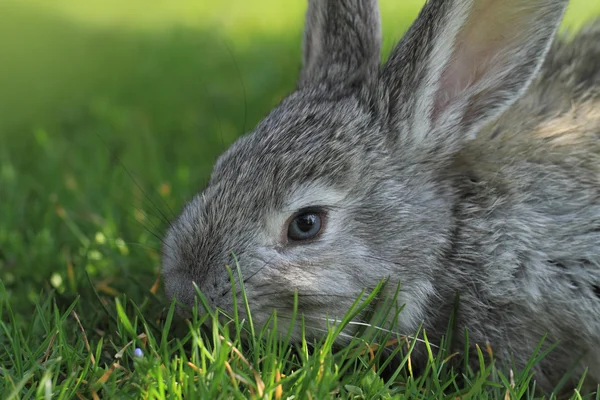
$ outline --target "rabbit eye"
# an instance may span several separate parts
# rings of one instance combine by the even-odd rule
[[[320,234],[323,224],[324,214],[319,212],[307,210],[308,211],[302,211],[292,218],[288,226],[288,238],[293,241],[301,241],[313,239]]]

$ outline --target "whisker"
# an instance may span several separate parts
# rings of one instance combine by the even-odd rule
[[[244,134],[246,130],[247,118],[247,97],[245,85],[243,80],[242,75],[237,62],[230,48],[227,44],[225,40],[222,40],[222,42],[226,48],[231,58],[236,70],[241,84],[244,100],[244,116],[241,134]]]
[[[264,262],[263,266],[262,266],[249,277],[244,279],[243,276],[241,277],[243,282],[246,283],[251,279],[270,263],[275,257],[276,256],[272,256],[267,262]],[[238,275],[234,273],[234,278],[233,283],[235,283],[238,287],[240,286],[238,278]],[[228,294],[229,293],[231,289],[231,285],[228,285],[228,288],[224,291],[222,295],[224,296]]]
[[[94,132],[107,149],[111,158],[117,162],[123,169],[135,185],[142,193],[148,200],[151,204],[158,212],[162,217],[166,223],[171,224],[169,219],[156,204],[148,194],[144,190],[124,164],[119,157],[112,152],[110,147],[104,139],[98,132],[94,131]],[[164,199],[160,196],[159,196],[164,204],[171,213],[173,216],[174,214]]]
[[[142,227],[156,238],[165,246],[174,252],[177,250],[175,249],[169,245],[166,241],[163,240],[163,238],[152,231],[144,226]]]
[[[224,140],[223,132],[221,120],[216,106],[215,105],[214,100],[213,102],[209,95],[208,97],[208,92],[205,86],[204,85],[204,90],[206,94],[206,97],[210,99],[211,108],[212,108],[216,119],[218,124],[221,142],[221,146],[222,146],[221,150],[225,152],[226,148]],[[218,155],[215,157],[218,158]]]
[[[255,276],[260,272],[266,267],[269,265],[271,265],[271,263],[276,257],[277,256],[272,256],[268,261],[264,262],[263,263],[263,264],[258,270],[253,273],[247,278],[244,279],[244,282],[248,282]]]
[[[156,238],[160,243],[168,248],[173,251],[175,251],[175,249],[166,242],[161,235],[157,233],[148,227],[141,221],[137,218],[126,211],[125,212],[126,214],[128,219],[132,220],[136,223],[146,231]],[[154,229],[158,229],[158,228],[149,218],[148,220],[153,225]]]
[[[388,329],[367,323],[363,322],[353,321],[349,321],[347,325],[355,325],[373,328],[373,329],[398,336],[402,338],[406,338],[421,343],[428,343],[432,347],[440,350],[440,346],[424,340],[413,335],[403,334],[397,331]],[[336,324],[342,321],[337,319],[333,320],[329,318],[313,316],[303,314],[304,318],[327,321],[327,322],[331,322]],[[347,338],[353,338],[361,340],[360,336],[352,335],[342,332],[340,332],[340,336],[343,336]],[[309,325],[309,329],[313,330],[327,333],[329,331],[327,329],[310,326]],[[285,314],[278,314],[278,318],[286,319],[287,320],[291,320],[291,317]]]
[[[123,207],[118,206],[125,214],[127,218],[133,221],[157,239],[164,245],[173,250],[175,250],[171,246],[166,243],[162,236],[148,227],[141,221],[129,212]],[[160,230],[158,226],[153,222],[151,218],[147,218],[147,220],[152,226],[156,231]],[[144,211],[134,206],[135,209],[143,213]]]
[[[117,245],[120,243],[124,244],[128,246],[133,246],[142,247],[151,250],[159,250],[159,248],[153,247],[157,244],[155,243],[151,243],[151,244],[139,242],[127,241],[123,241],[108,239],[106,239],[106,243],[111,243],[109,244]]]
[[[298,297],[327,297],[346,298],[355,300],[360,293],[356,293],[355,295],[351,294],[342,294],[320,293],[298,293]],[[291,300],[294,296],[294,294],[286,290],[270,292],[265,293],[261,293],[261,296],[267,296],[288,295]]]
[[[352,325],[357,325],[372,328],[376,330],[407,338],[411,340],[415,340],[422,343],[429,343],[430,346],[435,348],[440,349],[440,346],[434,344],[426,341],[412,335],[402,334],[396,331],[388,329],[375,325],[367,323],[354,321],[350,321],[349,324]]]

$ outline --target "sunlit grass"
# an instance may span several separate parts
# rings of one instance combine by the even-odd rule
[[[129,0],[125,2],[117,0],[107,0],[100,2],[93,2],[74,0],[55,0],[51,2],[40,0],[20,0],[20,4],[38,10],[61,16],[75,23],[103,28],[110,28],[153,31],[168,29],[175,25],[197,28],[212,27],[219,30],[220,34],[230,35],[245,41],[250,33],[263,33],[267,34],[286,33],[292,28],[301,27],[306,5],[306,0],[292,0],[284,2],[269,0],[260,0],[252,2],[244,0],[203,1],[191,0],[156,0],[151,3],[141,0]],[[387,36],[398,31],[398,17],[413,19],[425,0],[380,0],[380,6],[386,23],[384,27]],[[565,19],[565,26],[579,26],[584,20],[582,16],[587,19],[600,12],[600,3],[586,0],[573,0]]]
[[[383,282],[370,293],[360,296],[342,319],[331,322],[321,341],[307,341],[304,331],[312,323],[295,312],[290,318],[279,319],[275,312],[264,326],[253,326],[251,313],[246,320],[211,308],[199,291],[200,306],[209,312],[201,314],[194,307],[191,318],[184,321],[175,314],[175,304],[167,304],[160,315],[149,314],[147,305],[137,305],[122,295],[108,303],[92,284],[89,293],[61,306],[57,298],[48,297],[38,302],[33,316],[24,322],[15,316],[5,288],[0,282],[0,347],[3,351],[0,372],[0,391],[6,399],[31,398],[55,399],[111,398],[178,399],[189,398],[212,399],[248,398],[257,399],[310,399],[333,398],[364,399],[535,399],[535,382],[531,367],[546,354],[535,349],[530,363],[524,370],[515,372],[494,363],[492,349],[479,350],[474,363],[469,363],[450,348],[452,330],[448,329],[448,337],[440,343],[430,343],[425,332],[417,332],[415,336],[405,336],[393,331],[399,310],[394,308],[395,296],[384,302],[378,299]],[[337,340],[358,315],[376,300],[382,302],[366,327],[343,346],[336,345]],[[414,371],[412,355],[417,345],[426,350],[429,362],[419,371]],[[243,289],[238,300],[242,309],[250,309]],[[86,312],[88,301],[96,306],[101,317]],[[300,338],[290,341],[292,329],[299,325]]]
[[[248,40],[248,34],[286,34],[295,28],[301,28],[306,6],[306,0],[292,0],[284,2],[269,0],[262,0],[251,2],[243,0],[204,1],[188,0],[179,0],[175,1],[163,0],[153,1],[151,5],[141,0],[130,0],[126,2],[115,0],[108,0],[101,2],[90,2],[74,0],[56,0],[52,2],[41,0],[27,0],[17,2],[23,6],[65,18],[75,23],[102,28],[110,28],[140,31],[158,31],[170,28],[175,25],[191,28],[203,28],[210,27],[218,30],[221,35],[229,35],[243,41]],[[407,0],[400,2],[392,0],[382,0],[380,4],[384,14],[395,14],[398,22],[398,16],[412,20],[424,2],[423,0]],[[396,31],[395,24],[386,27],[386,31],[390,33]]]

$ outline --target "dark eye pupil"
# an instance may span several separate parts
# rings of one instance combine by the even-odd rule
[[[297,216],[296,222],[298,229],[302,231],[303,232],[308,232],[312,229],[316,222],[317,216],[313,214],[304,214],[298,217]]]
[[[288,228],[288,239],[295,241],[309,240],[317,236],[321,232],[322,216],[319,212],[307,212],[309,211],[296,215],[290,222]]]

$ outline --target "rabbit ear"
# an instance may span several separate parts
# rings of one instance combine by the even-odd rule
[[[391,91],[394,110],[393,115],[397,115],[397,123],[405,124],[403,132],[410,132],[409,142],[422,143],[428,148],[443,148],[453,152],[452,144],[460,145],[473,136],[482,125],[497,116],[517,99],[525,90],[539,69],[560,23],[568,0],[429,0],[415,22],[394,50],[384,68],[383,77]]]
[[[380,53],[381,41],[380,18],[377,0],[309,0],[304,36],[303,51],[303,67],[299,83],[300,87],[323,84],[350,84],[377,76],[380,63]]]

